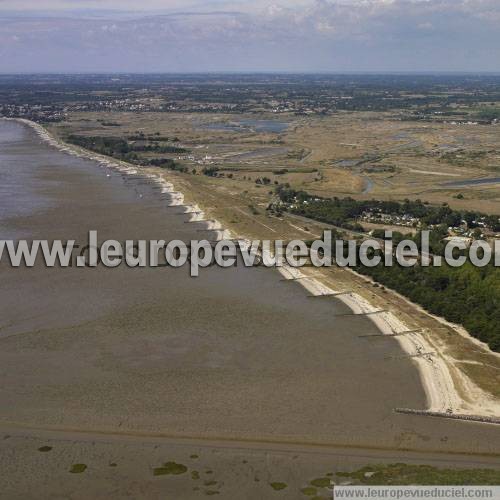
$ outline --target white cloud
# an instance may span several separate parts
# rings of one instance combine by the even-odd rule
[[[141,2],[104,0],[100,2],[54,0],[33,2],[16,0],[18,7],[40,6],[66,8],[92,4],[101,8],[142,6],[147,12],[128,17],[103,12],[100,20],[86,16],[43,18],[31,19],[29,13],[17,18],[0,20],[0,41],[4,63],[2,69],[26,69],[35,63],[33,70],[52,69],[62,70],[90,69],[138,71],[255,70],[427,70],[500,70],[500,36],[498,28],[500,17],[500,2],[496,0],[350,0],[234,1],[194,1],[167,1],[145,0]],[[173,12],[161,16],[151,10],[160,4]],[[10,0],[0,0],[1,10],[14,3]],[[173,14],[180,6],[192,12]]]

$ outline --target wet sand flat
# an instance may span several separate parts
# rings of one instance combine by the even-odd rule
[[[285,445],[231,441],[189,440],[126,434],[102,435],[94,433],[56,432],[11,427],[3,437],[2,456],[10,459],[2,461],[3,474],[0,480],[3,494],[10,499],[38,499],[42,491],[44,498],[98,499],[121,498],[176,499],[197,499],[214,495],[218,498],[249,500],[271,498],[287,499],[308,498],[303,491],[319,478],[334,480],[336,484],[349,483],[348,479],[337,476],[337,472],[349,472],[385,463],[427,464],[438,468],[479,469],[499,469],[500,465],[495,458],[408,452],[393,450],[388,451],[332,447],[317,448],[303,445]],[[169,461],[181,466],[177,475],[158,475],[155,471]],[[331,498],[331,486],[322,481],[322,486],[315,488],[317,498]],[[70,472],[76,463],[87,467],[80,473]],[[277,492],[272,485],[279,482],[283,488]]]

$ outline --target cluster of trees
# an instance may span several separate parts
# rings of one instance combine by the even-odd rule
[[[429,252],[435,255],[444,255],[447,241],[444,239],[448,234],[448,229],[446,225],[440,225],[431,229],[427,229],[429,232]],[[395,247],[401,240],[413,240],[419,249],[421,249],[422,236],[420,230],[414,235],[401,233],[393,230],[391,239]],[[372,234],[373,238],[381,239],[385,239],[385,231],[382,229],[375,229]]]
[[[288,184],[277,185],[275,191],[281,201],[285,204],[285,208],[295,214],[304,216],[315,220],[351,230],[363,230],[362,226],[352,220],[362,213],[357,210],[357,202],[350,198],[341,200],[337,198],[326,199],[313,196],[304,191],[297,191],[290,188]]]
[[[125,161],[135,162],[138,160],[138,156],[132,152],[127,140],[116,137],[94,136],[84,136],[71,134],[66,139],[66,141],[81,147],[97,152],[97,153],[118,158]]]
[[[203,167],[202,171],[201,171],[203,175],[205,175],[209,177],[217,177],[221,178],[226,177],[230,179],[234,177],[233,173],[227,173],[222,172],[220,168],[213,166],[209,166],[211,167]],[[193,172],[195,175],[196,171],[194,168]]]
[[[159,167],[177,171],[185,173],[188,172],[188,168],[175,162],[175,161],[169,158],[144,158],[140,159],[130,148],[127,141],[122,138],[94,136],[90,137],[75,135],[71,135],[67,137],[67,141],[71,143],[90,150],[125,161],[133,163]]]
[[[276,193],[282,202],[288,205],[296,205],[291,210],[292,212],[341,227],[350,228],[355,220],[365,212],[382,213],[397,216],[407,215],[420,221],[423,226],[432,226],[455,227],[461,225],[462,221],[466,222],[469,228],[474,228],[478,226],[478,222],[482,221],[485,225],[494,231],[500,231],[499,215],[487,215],[476,211],[454,210],[446,204],[440,205],[431,205],[420,200],[405,200],[401,202],[395,201],[371,200],[358,201],[351,198],[322,198],[311,195],[304,191],[298,191],[291,189],[288,184],[277,186]]]
[[[463,325],[472,335],[489,345],[492,350],[500,352],[500,269],[492,264],[479,268],[469,263],[457,268],[444,265],[440,267],[418,265],[406,268],[396,265],[389,267],[384,266],[383,262],[376,267],[356,266],[357,271],[371,277],[377,282],[397,291],[430,312],[441,316],[449,321]],[[443,239],[447,233],[447,227],[465,220],[472,226],[477,219],[489,220],[490,224],[498,230],[498,216],[487,217],[480,213],[455,211],[446,205],[440,206],[432,206],[420,201],[388,202],[374,200],[368,201],[356,201],[350,198],[319,199],[303,191],[296,191],[285,185],[279,185],[276,192],[284,204],[284,208],[313,219],[350,229],[353,225],[352,220],[365,211],[377,209],[384,213],[397,214],[409,214],[420,219],[426,223],[435,225],[430,234],[430,245],[432,254],[441,254],[444,249]],[[392,234],[394,244],[408,237],[396,232]],[[384,237],[384,231],[380,230],[373,235],[376,237]],[[418,234],[412,238],[419,244],[421,236]]]
[[[478,113],[478,115],[479,119],[488,120],[486,121],[500,120],[500,108],[496,107],[497,108],[493,107],[494,108],[482,108]]]
[[[133,144],[129,146],[130,150],[136,152],[148,152],[167,153],[176,154],[185,153],[189,151],[185,148],[169,145],[161,145],[156,143],[154,144]]]
[[[207,176],[210,177],[218,177],[219,173],[218,175],[220,169],[217,167],[205,167],[202,169],[202,173]]]
[[[428,267],[416,266],[405,268],[398,265],[386,267],[381,264],[375,267],[358,266],[355,270],[371,277],[377,282],[395,290],[432,313],[443,317],[449,321],[463,325],[471,335],[488,344],[492,350],[500,353],[500,269],[492,264],[481,268],[476,267],[468,263],[461,267],[455,268],[444,265],[440,267]]]
[[[188,167],[181,165],[177,163],[173,160],[168,158],[154,158],[156,159],[151,159],[143,161],[144,164],[172,170],[177,171],[184,173],[188,173]]]
[[[117,137],[105,136],[84,136],[71,134],[67,137],[67,141],[71,143],[102,154],[115,157],[129,161],[137,160],[138,156],[134,153],[141,152],[172,153],[186,153],[186,149],[170,145],[161,145],[156,143],[152,144],[136,144],[125,139]]]
[[[257,184],[264,185],[268,185],[271,183],[271,179],[265,176],[264,177],[260,177],[255,180],[256,185]]]
[[[161,136],[159,131],[152,135],[147,135],[142,132],[138,132],[134,135],[128,136],[128,141],[145,141],[145,140],[153,142],[179,142],[179,138],[177,137],[170,138],[166,136]]]

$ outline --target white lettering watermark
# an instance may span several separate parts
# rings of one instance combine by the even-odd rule
[[[375,267],[380,265],[387,267],[397,265],[405,268],[415,266],[439,266],[445,264],[451,267],[459,267],[469,263],[480,268],[488,265],[500,266],[500,240],[494,240],[491,244],[485,241],[475,241],[469,248],[461,241],[448,241],[441,255],[433,255],[429,249],[429,233],[423,230],[419,243],[411,239],[399,241],[395,246],[388,231],[385,240],[367,239],[359,243],[354,240],[333,240],[331,231],[325,231],[322,239],[309,242],[294,240],[287,242],[280,240],[222,240],[212,243],[207,240],[193,240],[186,242],[179,240],[127,240],[122,243],[112,238],[99,243],[97,231],[90,231],[86,245],[81,247],[73,240],[55,240],[51,242],[44,240],[0,240],[0,264],[5,260],[13,267],[32,267],[41,262],[47,267],[95,267],[99,265],[109,268],[115,268],[123,264],[129,267],[147,267],[170,266],[175,268],[189,265],[191,276],[199,276],[200,269],[215,265],[223,268],[235,266],[240,262],[246,267],[261,265],[267,267],[281,267],[285,265],[296,268],[305,266],[328,267],[335,265],[339,267]]]

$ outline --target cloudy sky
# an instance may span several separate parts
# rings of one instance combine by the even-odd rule
[[[86,71],[115,72],[294,71],[298,72],[403,71],[485,71],[500,72],[500,0],[232,0],[0,0],[0,72],[75,72]]]

